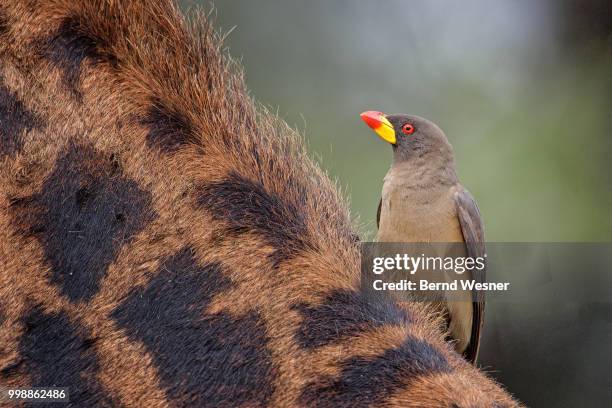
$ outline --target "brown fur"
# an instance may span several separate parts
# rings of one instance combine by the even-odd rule
[[[163,0],[131,1],[7,0],[0,4],[0,345],[0,387],[69,386],[73,406],[363,406],[509,407],[518,405],[500,387],[453,352],[426,309],[416,304],[402,309],[391,303],[373,306],[358,292],[359,253],[346,205],[328,178],[305,154],[299,138],[286,124],[255,105],[245,90],[240,70],[222,53],[218,39],[202,16],[187,24],[173,4]]]

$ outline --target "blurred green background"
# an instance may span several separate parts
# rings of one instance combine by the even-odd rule
[[[218,30],[229,34],[226,43],[232,55],[244,64],[248,86],[256,98],[304,134],[312,152],[350,197],[354,217],[358,219],[366,239],[374,236],[375,217],[382,181],[391,161],[391,149],[362,123],[358,115],[365,110],[380,110],[387,113],[409,113],[427,117],[442,126],[455,149],[460,179],[476,198],[484,215],[488,241],[612,241],[612,77],[610,1],[444,1],[256,0],[226,0],[215,2]]]
[[[491,1],[390,0],[378,1],[322,0],[224,0],[215,2],[216,27],[223,33],[230,32],[225,42],[232,56],[242,61],[252,95],[304,134],[311,152],[350,198],[352,210],[365,239],[375,236],[375,216],[383,178],[391,161],[391,149],[361,122],[359,113],[366,110],[418,114],[441,125],[455,149],[460,180],[475,196],[483,213],[488,241],[612,241],[612,2],[607,0]],[[560,299],[557,304],[488,305],[481,363],[530,406],[602,406],[598,402],[612,398],[610,374],[612,335],[612,308],[609,303],[571,304]],[[209,9],[209,1],[183,2],[185,8],[197,3]],[[585,275],[590,284],[597,287],[598,277]]]

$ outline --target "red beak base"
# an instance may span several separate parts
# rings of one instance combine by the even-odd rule
[[[360,114],[360,116],[365,123],[372,129],[377,129],[383,125],[383,118],[385,117],[383,113],[378,111],[367,111]]]

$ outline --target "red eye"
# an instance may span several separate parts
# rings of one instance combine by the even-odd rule
[[[414,131],[415,130],[413,125],[409,124],[404,124],[402,127],[402,132],[405,134],[409,135],[413,133]]]

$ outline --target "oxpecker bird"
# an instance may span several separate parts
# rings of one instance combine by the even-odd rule
[[[361,118],[385,141],[392,145],[393,161],[385,177],[377,215],[378,231],[376,241],[381,242],[426,243],[430,242],[449,243],[466,243],[462,248],[463,255],[474,258],[484,257],[484,234],[482,218],[474,198],[459,182],[456,174],[453,150],[444,133],[437,125],[426,119],[417,116],[401,114],[388,115],[375,111],[368,111],[361,114]],[[468,291],[455,291],[444,296],[445,300],[441,302],[448,326],[448,332],[454,341],[456,350],[472,362],[476,361],[484,313],[484,301]],[[454,278],[471,279],[484,282],[484,271],[472,270]]]

